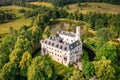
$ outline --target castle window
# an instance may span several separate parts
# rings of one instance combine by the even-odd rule
[[[64,50],[67,50],[67,47],[65,47]]]
[[[67,61],[67,57],[64,57],[64,61]]]
[[[52,39],[52,37],[49,38]]]
[[[47,43],[47,41],[44,42]]]
[[[54,43],[52,43],[52,46],[54,46]]]
[[[62,49],[62,45],[61,44],[60,49]]]
[[[58,44],[55,46],[58,47]]]
[[[49,46],[51,44],[49,41]]]

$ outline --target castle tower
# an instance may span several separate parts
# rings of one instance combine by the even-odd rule
[[[76,29],[76,40],[79,40],[80,42],[80,26],[77,26]]]

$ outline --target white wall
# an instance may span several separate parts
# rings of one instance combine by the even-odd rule
[[[75,38],[75,37],[65,35],[61,34],[60,33],[60,37],[64,40],[63,41],[70,44],[76,41]]]
[[[64,51],[60,49],[53,46],[48,45],[44,43],[42,43],[42,48],[46,48],[47,49],[49,54],[52,58],[54,60],[66,66],[68,66],[69,62],[71,64],[75,62],[76,62],[76,60],[81,58],[82,50],[81,45],[78,46],[74,49],[70,51]],[[67,58],[67,61],[64,61],[64,56],[68,57]],[[76,50],[77,52],[75,55]],[[77,57],[77,55],[78,55],[78,56]]]
[[[69,51],[64,51],[60,49],[53,46],[52,46],[42,43],[42,48],[46,48],[47,49],[50,56],[56,61],[67,66],[68,65],[70,61],[69,57],[70,53]],[[67,58],[67,61],[64,61],[64,56],[68,57]],[[60,58],[60,56],[61,56],[61,57]]]

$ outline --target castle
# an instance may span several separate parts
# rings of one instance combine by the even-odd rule
[[[54,34],[56,35],[51,36],[47,39],[43,40],[40,41],[41,45],[41,55],[43,55],[43,56],[47,54],[49,54],[52,58],[54,60],[66,66],[69,66],[67,65],[75,63],[79,61],[80,61],[82,52],[82,43],[80,37],[80,26],[77,26],[76,29],[76,33],[72,32],[69,32],[63,31],[60,33]]]

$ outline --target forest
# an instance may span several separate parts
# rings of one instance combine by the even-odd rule
[[[16,15],[12,10],[1,10],[0,13],[0,24],[2,24],[17,20],[18,19],[22,16],[18,17],[17,18],[18,14],[22,14],[23,19],[27,19],[31,18],[32,20],[29,25],[22,25],[18,30],[14,29],[14,25],[9,27],[9,32],[4,34],[6,35],[2,41],[0,43],[0,80],[85,80],[95,76],[99,80],[116,80],[120,79],[120,39],[119,41],[120,35],[120,13],[116,14],[105,13],[95,12],[89,12],[85,14],[80,12],[80,10],[75,11],[70,13],[65,9],[61,7],[56,7],[59,6],[63,6],[67,4],[76,3],[79,5],[78,0],[74,0],[73,2],[70,2],[70,0],[66,0],[66,2],[63,0],[39,0],[40,2],[42,1],[49,2],[55,5],[52,9],[48,7],[44,6],[29,4],[25,2],[28,1],[35,1],[33,0],[18,0],[20,1],[14,0],[3,0],[0,4],[1,6],[15,4],[13,5],[23,7],[18,10]],[[39,42],[40,42],[41,39],[45,39],[52,35],[51,26],[55,25],[60,23],[59,19],[65,19],[69,20],[63,23],[68,23],[68,24],[65,29],[67,31],[73,31],[73,33],[76,26],[81,26],[81,31],[84,31],[81,35],[81,39],[83,43],[83,46],[85,46],[92,50],[95,54],[94,60],[90,60],[89,53],[83,49],[82,61],[81,61],[83,68],[82,66],[82,71],[79,70],[75,68],[71,65],[68,67],[66,67],[52,60],[49,56],[49,55],[44,56],[40,56],[40,50],[41,46]],[[108,0],[110,1],[106,0],[100,1],[102,0],[97,0],[99,2],[115,3],[119,4],[119,0]],[[87,0],[88,1],[87,2],[96,1],[96,0]],[[82,2],[86,2],[86,1],[82,0],[79,1]],[[31,8],[27,10],[22,8],[27,8]],[[59,29],[62,28],[60,25]],[[71,20],[75,20],[73,21],[71,23]],[[56,5],[56,1],[58,1],[57,3]],[[3,34],[0,37],[1,38]],[[55,28],[54,26],[53,29]]]
[[[61,7],[65,5],[74,3],[78,3],[81,2],[79,3],[84,2],[102,2],[116,4],[120,4],[120,1],[118,0],[1,0],[0,6],[5,5],[9,5],[17,3],[29,2],[36,1],[40,1],[41,2],[42,1],[51,3],[56,6],[61,6]]]

